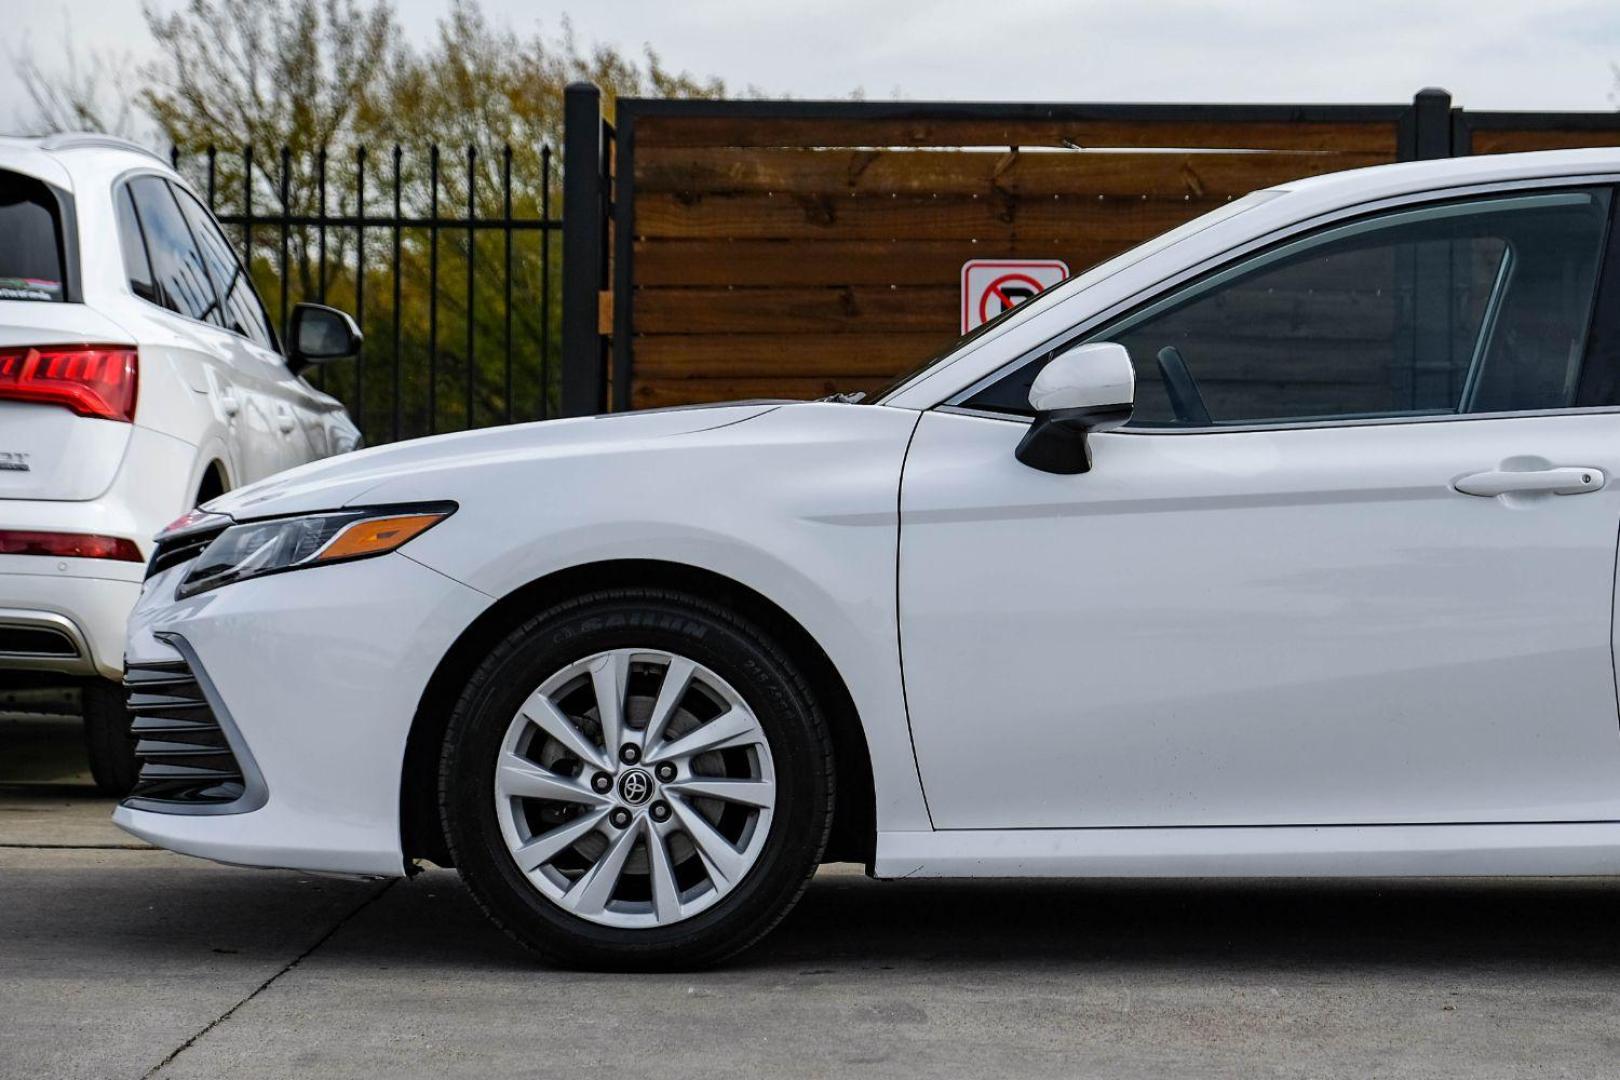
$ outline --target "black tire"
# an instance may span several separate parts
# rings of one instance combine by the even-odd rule
[[[760,627],[720,605],[683,593],[653,587],[600,590],[559,604],[523,623],[500,642],[474,673],[452,712],[441,761],[440,804],[448,845],[474,899],[501,929],[549,962],[563,966],[610,970],[673,970],[708,966],[753,944],[777,924],[797,901],[818,866],[831,827],[834,787],[832,742],[807,680],[787,652]],[[519,870],[502,836],[493,798],[496,760],[507,728],[524,699],[549,676],[581,658],[615,648],[662,648],[704,664],[728,682],[753,710],[766,736],[775,767],[776,803],[766,841],[750,871],[721,900],[695,916],[665,926],[636,929],[609,927],[573,915],[543,895]]]
[[[85,742],[92,776],[99,791],[105,795],[122,798],[134,788],[139,769],[121,684],[97,679],[85,684],[82,690],[82,706],[85,728]]]

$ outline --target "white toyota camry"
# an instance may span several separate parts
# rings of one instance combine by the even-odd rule
[[[558,961],[610,967],[709,963],[756,940],[786,913],[820,861],[861,860],[876,877],[1599,874],[1620,873],[1620,731],[1613,644],[1620,463],[1620,240],[1611,228],[1620,151],[1604,149],[1407,164],[1310,179],[1245,197],[1018,306],[869,402],[751,403],[552,422],[403,443],[297,469],[219,498],[162,536],[129,632],[127,681],[143,773],[115,820],[134,834],[175,850],[241,864],[398,876],[422,858],[457,867],[483,908],[517,939]]]

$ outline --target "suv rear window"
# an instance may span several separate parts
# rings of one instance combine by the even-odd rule
[[[0,300],[63,301],[65,277],[58,204],[50,189],[41,181],[15,173],[0,170]]]

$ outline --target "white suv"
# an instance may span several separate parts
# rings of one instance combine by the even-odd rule
[[[135,145],[103,136],[61,135],[38,139],[0,138],[0,689],[82,680],[91,762],[98,784],[114,792],[132,784],[134,767],[120,689],[125,621],[139,593],[154,533],[173,519],[217,494],[289,467],[357,447],[360,433],[337,400],[312,388],[298,373],[308,364],[355,354],[360,333],[346,314],[311,304],[293,309],[293,347],[283,350],[265,308],[217,222],[185,182],[161,160]]]

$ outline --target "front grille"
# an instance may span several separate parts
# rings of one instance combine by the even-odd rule
[[[128,665],[124,682],[139,768],[138,779],[130,800],[190,807],[229,804],[240,800],[247,789],[243,771],[193,671],[184,660]]]
[[[224,531],[224,527],[198,532],[194,532],[158,541],[145,573],[147,579],[170,567],[185,563],[200,555],[206,547]]]

